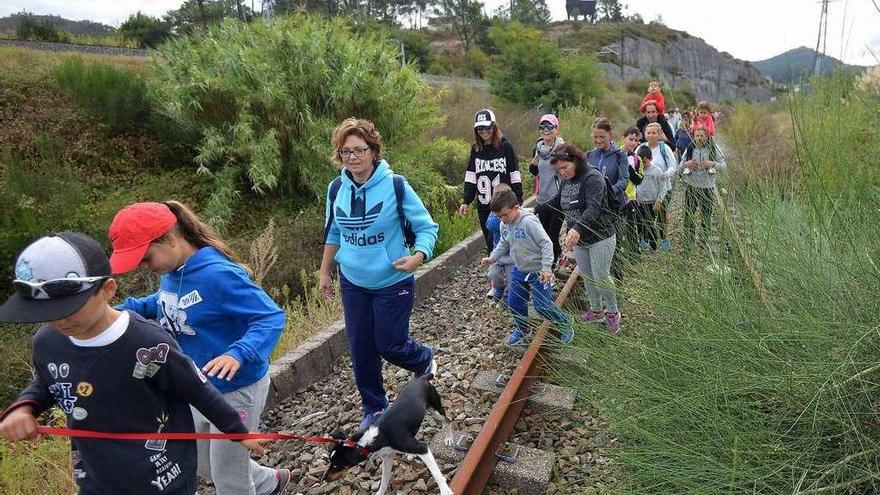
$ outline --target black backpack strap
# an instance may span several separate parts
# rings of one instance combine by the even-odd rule
[[[400,225],[406,247],[411,248],[415,241],[409,237],[411,237],[411,230],[408,225],[404,212],[403,206],[405,191],[405,178],[394,173],[393,180],[394,190],[397,204],[396,207]]]
[[[330,229],[335,217],[335,201],[341,186],[341,177],[337,177],[330,183],[329,194],[329,213],[327,222],[325,226],[324,235],[324,243],[326,244]]]

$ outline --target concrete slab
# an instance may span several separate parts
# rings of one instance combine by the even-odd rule
[[[569,411],[573,409],[576,395],[572,389],[541,382],[537,382],[533,387],[525,407],[535,412],[549,412],[563,410]],[[507,377],[496,372],[488,371],[483,371],[478,373],[471,386],[478,390],[500,394],[506,384]]]
[[[553,466],[555,462],[555,454],[537,449],[509,444],[504,444],[499,453],[499,460],[490,478],[490,482],[497,484],[506,490],[517,490],[520,495],[540,495],[544,494],[551,478]],[[455,432],[456,445],[449,447],[443,444],[443,435],[441,431],[432,440],[429,445],[434,455],[443,462],[460,464],[466,453],[467,439],[462,437],[471,434],[459,432]],[[507,460],[500,460],[502,457]]]

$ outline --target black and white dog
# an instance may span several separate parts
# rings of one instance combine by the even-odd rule
[[[385,495],[390,482],[393,457],[397,453],[417,455],[426,465],[440,489],[441,495],[453,495],[432,453],[425,443],[418,441],[416,437],[429,407],[435,418],[443,424],[444,444],[451,445],[453,441],[452,428],[445,414],[438,392],[430,382],[434,375],[430,373],[421,377],[412,379],[404,388],[397,399],[380,417],[376,422],[365,430],[357,432],[349,438],[340,431],[334,432],[333,437],[345,441],[335,444],[329,455],[330,465],[324,476],[324,480],[333,481],[343,476],[346,470],[362,462],[372,455],[380,456],[382,463],[382,479],[376,495]]]

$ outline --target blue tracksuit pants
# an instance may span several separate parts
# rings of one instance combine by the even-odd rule
[[[387,287],[378,289],[368,289],[354,285],[340,274],[340,284],[346,329],[356,385],[361,395],[364,415],[381,411],[387,407],[387,400],[383,384],[382,359],[415,373],[420,373],[427,368],[433,356],[432,349],[414,341],[409,336],[409,323],[414,301],[414,276]]]
[[[552,290],[549,284],[545,284],[540,281],[538,273],[521,272],[514,266],[511,275],[508,297],[508,304],[513,314],[514,324],[518,330],[524,334],[528,333],[530,329],[528,325],[528,304],[530,297],[534,298],[534,307],[541,316],[557,324],[558,328],[561,332],[571,327],[571,323],[566,313],[555,306],[553,300]]]

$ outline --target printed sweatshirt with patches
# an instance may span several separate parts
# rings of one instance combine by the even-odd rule
[[[514,264],[519,271],[526,273],[532,273],[546,271],[551,271],[553,262],[553,248],[551,240],[543,228],[537,216],[529,208],[520,208],[520,214],[511,224],[501,223],[501,235],[498,243],[493,250],[489,257],[493,263],[497,263],[509,252]]]
[[[234,357],[241,366],[231,381],[210,378],[213,385],[224,394],[257,382],[268,372],[270,355],[284,329],[286,318],[282,309],[253,281],[245,270],[213,247],[208,246],[198,250],[180,268],[161,277],[159,291],[143,298],[128,297],[118,308],[133,311],[149,319],[154,319],[175,336],[181,348],[200,368],[216,357],[225,354]]]
[[[397,270],[393,265],[394,261],[410,254],[404,243],[404,234],[401,230],[393,181],[393,173],[388,163],[381,159],[377,164],[371,177],[363,184],[357,185],[346,170],[341,171],[341,184],[334,203],[330,201],[328,185],[325,212],[325,224],[329,220],[330,206],[334,207],[334,217],[329,226],[325,243],[339,246],[335,259],[343,276],[355,285],[366,289],[377,289],[387,287],[412,277],[412,273]],[[426,262],[432,256],[439,228],[416,193],[409,184],[404,182],[403,211],[416,237],[412,252],[423,252]]]
[[[124,332],[114,341],[101,346],[83,348],[45,324],[33,338],[33,360],[35,376],[30,385],[4,414],[20,406],[29,405],[37,416],[55,404],[65,413],[70,428],[116,433],[169,432],[194,432],[191,405],[200,411],[220,430],[226,433],[248,433],[238,415],[201,373],[190,358],[183,354],[174,339],[154,323],[130,312],[118,317],[128,319]],[[193,494],[197,488],[196,441],[145,441],[72,438],[72,449],[74,476],[81,495],[112,494],[116,495]]]
[[[484,146],[479,152],[474,145],[472,146],[464,181],[464,193],[463,204],[469,204],[477,198],[477,208],[487,212],[495,186],[501,183],[508,184],[516,195],[521,205],[523,198],[522,181],[517,156],[512,146],[506,138],[502,137],[500,149],[490,145]]]

